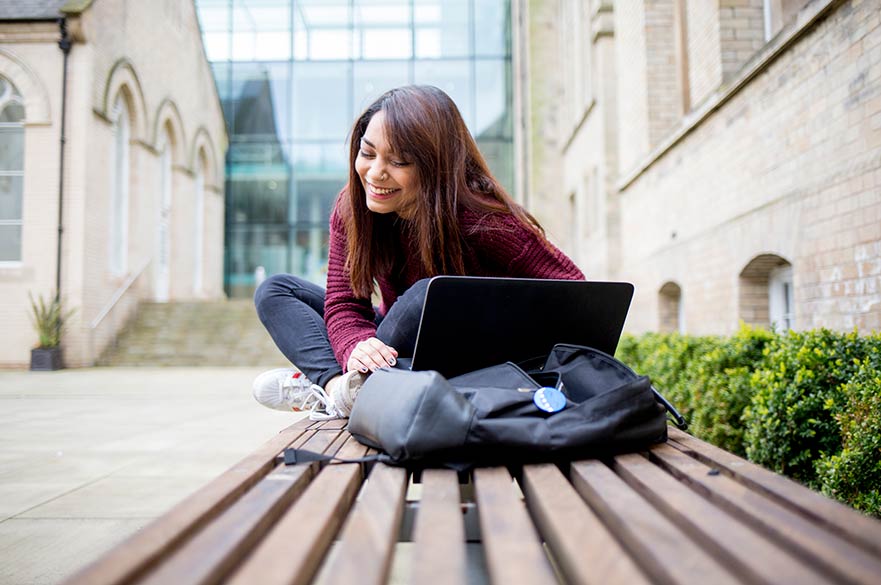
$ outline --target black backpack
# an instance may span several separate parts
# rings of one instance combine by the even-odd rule
[[[648,377],[641,376],[608,354],[586,347],[562,344],[555,346],[538,369],[530,369],[509,362],[448,379],[433,371],[377,370],[366,380],[355,402],[348,425],[349,432],[362,443],[386,453],[379,459],[394,464],[463,468],[486,464],[494,465],[590,457],[643,449],[667,439],[666,411],[670,410],[681,429],[686,425],[677,411],[652,387]],[[543,396],[549,387],[558,390],[558,403],[549,405]]]

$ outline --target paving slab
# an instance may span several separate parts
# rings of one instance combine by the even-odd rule
[[[57,583],[139,529],[248,454],[303,415],[269,410],[258,405],[250,395],[251,382],[263,368],[90,368],[48,372],[0,371],[0,584],[23,585]]]

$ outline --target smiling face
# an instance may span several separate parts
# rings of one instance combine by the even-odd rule
[[[355,169],[365,190],[367,207],[373,212],[382,214],[395,213],[406,219],[413,215],[418,194],[418,182],[417,171],[413,162],[407,159],[405,155],[393,151],[387,139],[385,128],[385,112],[380,110],[370,119],[360,143],[360,147],[355,163]]]

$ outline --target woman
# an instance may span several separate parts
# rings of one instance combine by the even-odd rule
[[[530,214],[514,203],[491,174],[453,101],[444,92],[432,86],[406,86],[384,93],[356,120],[351,133],[349,179],[331,214],[327,290],[290,274],[269,277],[254,294],[258,315],[282,353],[299,369],[276,369],[262,374],[254,381],[254,396],[262,405],[283,410],[312,410],[312,418],[347,417],[361,384],[372,370],[395,365],[398,357],[411,356],[428,279],[439,274],[568,279],[585,278],[571,260],[546,240],[542,228]],[[370,302],[376,282],[382,303],[376,310]]]

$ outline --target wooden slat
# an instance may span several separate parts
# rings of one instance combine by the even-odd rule
[[[384,585],[387,579],[401,522],[408,473],[403,469],[380,464],[375,465],[358,501],[344,526],[338,548],[326,570],[326,583],[348,585]]]
[[[313,422],[309,428],[313,430],[317,429],[330,430],[342,430],[346,428],[348,423],[348,419],[330,419],[332,420],[318,421]]]
[[[140,581],[141,585],[166,585],[172,583],[187,583],[193,585],[206,585],[216,583],[234,567],[276,521],[286,507],[305,489],[315,472],[318,464],[287,466],[282,463],[203,530],[186,543],[160,566]],[[308,440],[294,446],[320,452],[329,447],[339,435],[339,431],[317,431]]]
[[[475,469],[474,483],[479,521],[489,575],[492,583],[510,585],[533,585],[558,582],[524,505],[515,491],[511,476],[505,468]]]
[[[64,582],[70,585],[118,585],[132,581],[169,554],[185,540],[215,517],[257,482],[273,468],[275,459],[282,450],[302,437],[311,420],[303,419],[280,433],[261,447],[212,481],[175,506],[171,510],[136,533]]]
[[[730,584],[738,582],[724,567],[697,544],[691,541],[685,533],[657,511],[602,462],[592,460],[573,463],[571,467],[571,478],[575,487],[629,551],[639,565],[649,574],[652,581],[657,583]]]
[[[551,464],[525,466],[523,472],[523,487],[528,507],[540,531],[567,580],[571,583],[622,585],[649,584],[648,580],[595,514],[578,495],[557,467]]]
[[[420,584],[425,583],[459,585],[466,582],[466,562],[465,535],[458,477],[457,472],[450,470],[429,470],[422,471],[422,492],[415,524],[414,533],[415,549],[413,563],[413,583]]]
[[[230,580],[228,585],[249,585],[302,584],[309,583],[319,567],[352,504],[362,480],[361,466],[357,464],[331,464],[324,468],[290,509],[282,517],[256,549],[239,568]],[[358,443],[352,436],[344,433],[345,443],[336,454],[343,458],[358,458],[365,454],[366,448]]]
[[[726,471],[739,481],[755,489],[766,492],[783,502],[797,508],[803,513],[813,517],[828,529],[839,534],[876,555],[881,555],[881,523],[783,476],[770,471],[735,455],[693,437],[682,431],[671,427],[669,431],[670,438],[684,450],[709,465]]]
[[[616,457],[614,470],[652,504],[726,565],[730,566],[736,575],[746,581],[771,585],[778,583],[797,583],[801,585],[830,583],[829,579],[816,573],[790,554],[739,521],[723,510],[715,506],[641,455],[634,454]]]
[[[661,445],[651,450],[651,456],[681,480],[686,481],[712,501],[771,537],[774,541],[799,555],[803,562],[808,562],[834,578],[853,583],[878,584],[881,573],[881,559],[872,556],[862,549],[836,536],[776,501],[723,474],[711,473],[711,468],[669,445]]]

